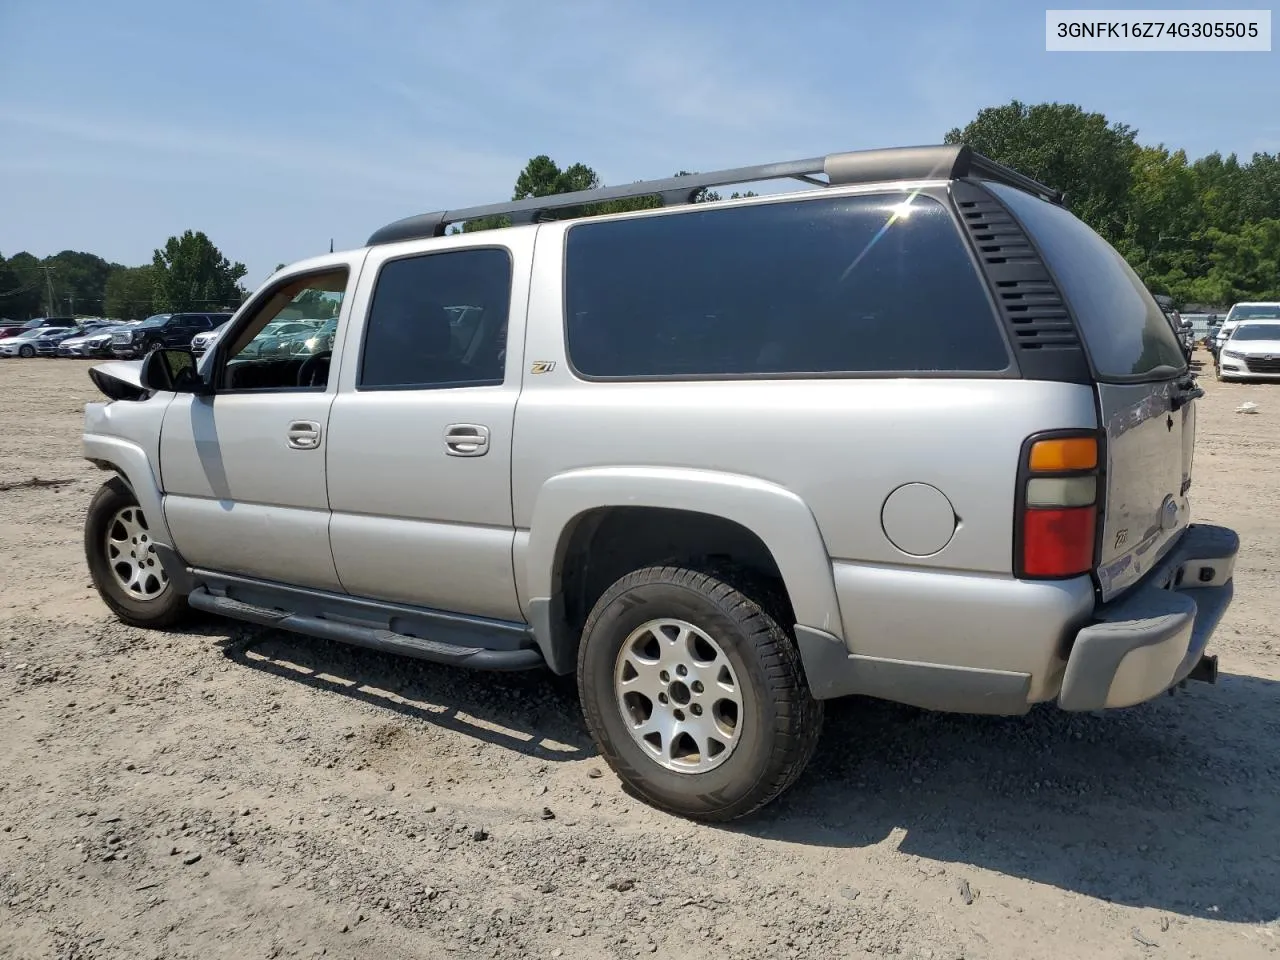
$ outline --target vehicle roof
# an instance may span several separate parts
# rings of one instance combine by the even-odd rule
[[[1059,204],[1065,200],[1062,193],[1023,174],[995,162],[964,145],[953,144],[842,152],[819,157],[751,166],[594,189],[414,215],[383,226],[368,239],[368,246],[445,236],[452,225],[481,218],[505,217],[513,227],[544,222],[549,219],[575,219],[580,216],[547,217],[550,213],[618,199],[656,197],[664,208],[692,205],[701,192],[710,188],[793,178],[815,188],[898,183],[909,181],[944,182],[960,179],[990,180],[1014,187]],[[628,213],[639,214],[658,212],[648,209]]]

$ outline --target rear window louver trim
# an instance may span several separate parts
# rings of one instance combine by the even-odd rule
[[[1091,379],[1079,334],[1070,313],[1052,277],[1024,230],[998,199],[974,182],[954,181],[951,190],[961,220],[990,288],[1022,369],[1026,378],[1086,382]]]

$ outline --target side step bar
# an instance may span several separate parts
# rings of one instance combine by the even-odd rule
[[[209,593],[203,586],[189,593],[188,601],[192,607],[202,611],[260,625],[439,663],[492,671],[517,671],[542,667],[545,662],[538,648],[496,650],[438,642],[379,629],[262,607]]]

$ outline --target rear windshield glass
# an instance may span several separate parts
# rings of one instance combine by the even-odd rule
[[[1026,228],[1042,252],[1078,322],[1087,349],[1097,373],[1103,378],[1134,379],[1147,375],[1166,376],[1186,371],[1186,360],[1172,326],[1144,284],[1120,254],[1096,232],[1064,208],[1002,184],[988,184]]]
[[[989,298],[952,217],[936,199],[894,194],[789,201],[578,224],[568,229],[566,257],[566,320],[568,353],[574,369],[588,377],[733,377],[940,371],[999,372],[1010,366],[1008,349]]]

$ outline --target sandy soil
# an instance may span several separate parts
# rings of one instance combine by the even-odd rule
[[[90,586],[80,546],[83,510],[103,476],[78,458],[82,403],[96,396],[81,361],[0,361],[0,958],[541,957],[881,957],[990,960],[1266,957],[1280,952],[1280,688],[1275,629],[1280,620],[1280,385],[1220,385],[1205,377],[1193,497],[1199,518],[1235,526],[1243,540],[1235,600],[1212,646],[1221,657],[1221,681],[1104,717],[1040,710],[1020,720],[943,716],[861,700],[835,705],[816,759],[796,788],[759,818],[729,829],[690,825],[631,801],[595,756],[571,695],[542,677],[473,674],[209,619],[174,634],[137,632],[112,621]],[[1245,399],[1259,404],[1255,416],[1232,412]],[[57,486],[9,486],[33,479],[60,481]]]

